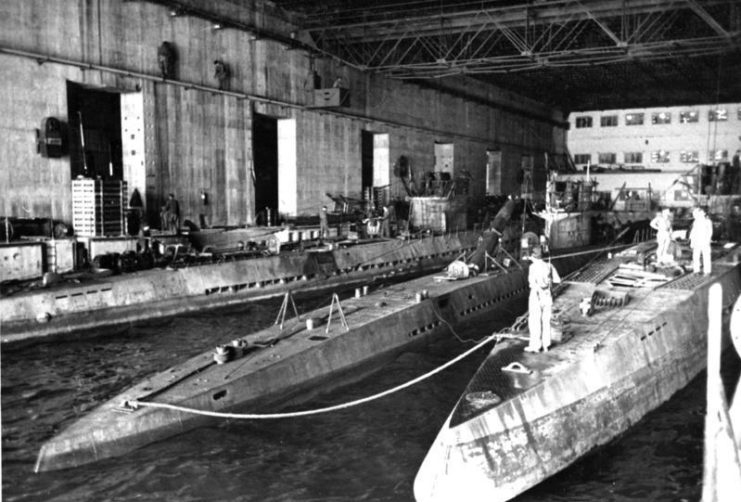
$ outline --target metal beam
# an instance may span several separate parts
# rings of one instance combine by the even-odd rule
[[[692,11],[693,11],[704,21],[718,34],[725,37],[729,37],[729,34],[713,17],[709,15],[707,11],[703,8],[694,0],[686,0],[687,3]]]
[[[586,13],[589,19],[599,26],[613,41],[617,46],[625,46],[626,42],[622,40],[613,33],[606,25],[606,24],[599,19],[590,11],[579,2],[576,3],[581,6]]]
[[[546,3],[490,8],[432,16],[428,14],[410,18],[378,21],[355,31],[352,23],[314,33],[329,41],[318,43],[319,47],[329,51],[348,63],[399,78],[429,78],[461,73],[475,73],[525,71],[537,68],[606,64],[639,58],[654,59],[697,56],[737,51],[741,48],[741,31],[723,27],[723,23],[733,23],[733,15],[727,15],[722,19],[716,19],[695,0],[556,0]],[[722,13],[737,0],[702,0],[703,5],[721,7]],[[694,23],[695,29],[685,30],[685,23]],[[360,54],[373,54],[369,59],[359,60]]]
[[[559,23],[573,21],[575,16],[582,19],[626,16],[656,12],[664,12],[677,8],[689,8],[685,0],[632,0],[628,3],[624,0],[602,0],[583,5],[577,0],[556,0],[545,3],[470,10],[445,14],[409,16],[388,20],[368,21],[349,23],[335,23],[303,27],[308,34],[320,32],[334,33],[347,32],[347,38],[369,42],[375,41],[388,35],[401,36],[410,31],[417,34],[436,35],[466,31],[475,31],[481,22],[475,20],[484,12],[497,19],[500,24],[512,28],[523,28],[530,22],[541,24]],[[736,0],[704,0],[705,5],[720,5],[731,4]],[[402,23],[403,29],[395,28],[391,23]]]
[[[626,48],[613,47],[591,48],[550,52],[542,52],[532,56],[514,55],[497,56],[472,60],[460,60],[443,64],[434,62],[426,62],[374,68],[395,78],[430,78],[457,73],[475,74],[484,73],[503,73],[525,71],[546,67],[588,66],[641,60],[670,59],[703,56],[726,53],[724,39],[719,36],[687,41],[669,41],[634,44]]]

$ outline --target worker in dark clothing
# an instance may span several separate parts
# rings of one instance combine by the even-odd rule
[[[162,211],[162,222],[163,230],[179,232],[180,215],[179,204],[173,193],[169,193],[167,201]]]
[[[218,83],[218,89],[223,90],[228,90],[228,82],[230,78],[231,74],[229,67],[226,63],[220,60],[214,60],[214,77]]]
[[[741,150],[737,150],[734,156],[733,156],[730,168],[731,169],[730,176],[730,194],[741,194]]]
[[[174,45],[172,43],[165,41],[158,47],[158,64],[162,78],[174,78],[174,68],[177,55]]]

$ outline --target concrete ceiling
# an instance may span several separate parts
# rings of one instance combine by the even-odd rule
[[[321,53],[333,55],[351,66],[399,79],[436,81],[455,75],[468,75],[517,92],[568,112],[582,110],[741,102],[741,1],[735,0],[397,0],[271,0],[290,15],[301,31],[293,36],[315,46]]]

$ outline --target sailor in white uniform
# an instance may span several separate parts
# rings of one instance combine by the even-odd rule
[[[703,208],[698,207],[693,210],[693,215],[694,221],[689,235],[691,247],[693,251],[693,272],[700,274],[702,260],[702,272],[706,275],[711,274],[711,242],[713,230],[712,222]]]
[[[528,280],[530,289],[529,300],[529,315],[528,324],[530,336],[529,343],[525,350],[529,352],[547,351],[551,344],[551,325],[552,303],[551,287],[552,283],[561,283],[557,270],[550,263],[542,260],[542,249],[536,245],[530,258],[532,262],[529,268]]]
[[[671,241],[672,227],[672,223],[671,212],[669,208],[665,208],[650,222],[650,226],[657,231],[657,248],[656,255],[658,264],[670,264],[674,259],[669,251]]]

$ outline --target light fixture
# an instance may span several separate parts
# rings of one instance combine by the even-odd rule
[[[223,25],[219,23],[215,23],[212,25],[212,29],[215,31],[223,29]]]

